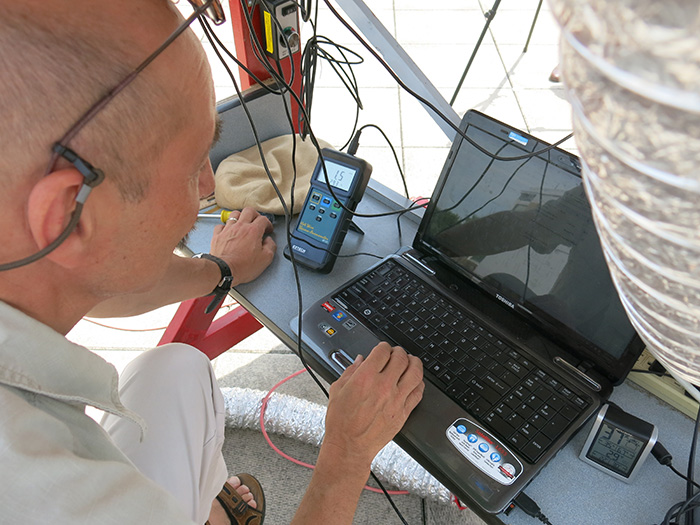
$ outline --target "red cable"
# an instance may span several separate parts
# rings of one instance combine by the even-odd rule
[[[468,507],[461,504],[460,500],[453,494],[451,494],[451,497],[453,502],[457,507],[458,509],[463,511],[468,509]]]
[[[273,444],[264,426],[264,416],[269,399],[274,391],[280,386],[289,380],[307,371],[303,369],[282,380],[272,387],[263,399],[260,414],[260,426],[262,434],[270,447],[282,457],[296,464],[307,468],[314,469],[314,465],[303,462],[292,457],[283,452]],[[408,495],[409,491],[388,491],[388,494],[393,495]],[[365,485],[365,490],[367,490],[378,493],[384,493],[379,489]]]

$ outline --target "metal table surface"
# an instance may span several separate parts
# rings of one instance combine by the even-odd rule
[[[667,468],[660,465],[650,456],[632,485],[619,481],[579,460],[578,455],[592,422],[589,422],[528,486],[526,493],[537,502],[554,525],[597,525],[603,523],[646,525],[661,522],[668,508],[685,498],[685,483]],[[274,235],[278,253],[269,268],[256,281],[236,287],[231,294],[283,342],[291,348],[296,348],[296,337],[290,326],[290,321],[298,315],[297,288],[291,263],[281,254],[286,242],[284,234],[284,219],[277,218]],[[693,427],[690,419],[661,401],[627,382],[615,389],[611,399],[631,413],[657,425],[659,429],[659,439],[674,457],[674,466],[685,472]],[[365,231],[365,236],[349,231],[340,254],[366,252],[383,257],[401,248],[395,216],[379,218],[355,218],[356,224]],[[331,274],[323,275],[299,268],[303,309],[376,262],[375,257],[360,256],[339,258]],[[377,213],[406,206],[409,202],[399,195],[372,181],[358,209],[359,213]],[[208,251],[211,232],[217,220],[203,219],[190,237],[188,246],[193,252]],[[489,523],[505,523],[515,525],[533,525],[539,522],[516,509],[508,516],[481,515]],[[403,245],[411,245],[419,220],[417,216],[408,214],[401,220]]]

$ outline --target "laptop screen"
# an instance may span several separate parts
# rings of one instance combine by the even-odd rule
[[[577,350],[582,350],[594,361],[615,361],[621,357],[636,335],[625,313],[610,277],[584,191],[577,158],[557,148],[527,159],[515,160],[495,160],[458,136],[418,234],[419,244],[480,287],[549,332],[553,330]],[[531,137],[475,112],[465,118],[467,136],[493,155],[504,157],[521,156],[547,145]]]

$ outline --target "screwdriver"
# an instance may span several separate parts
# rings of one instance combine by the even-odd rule
[[[226,223],[232,211],[228,210],[222,210],[220,214],[212,213],[198,213],[198,219],[220,219],[221,223]]]
[[[222,223],[226,223],[228,220],[232,211],[230,210],[222,210],[220,214],[212,213],[198,213],[198,219],[220,219]],[[264,212],[260,212],[260,215],[264,216],[269,220],[271,224],[275,225],[275,215],[268,213]]]

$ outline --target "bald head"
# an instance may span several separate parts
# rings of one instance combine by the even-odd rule
[[[23,0],[0,0],[0,79],[0,113],[2,120],[0,131],[0,174],[5,185],[35,179],[43,175],[50,158],[51,147],[94,103],[115,86],[164,41],[182,19],[168,0],[112,0],[105,2],[90,0]],[[149,177],[145,166],[158,157],[168,140],[183,123],[184,112],[178,110],[182,102],[183,76],[193,69],[207,67],[195,36],[189,30],[182,35],[128,87],[112,101],[68,145],[89,162],[103,170],[109,180],[115,182],[124,198],[133,201],[141,200],[147,190]]]

